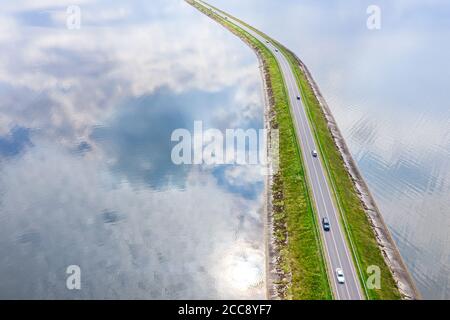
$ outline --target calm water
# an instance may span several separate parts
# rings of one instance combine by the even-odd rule
[[[258,168],[239,166],[176,166],[171,162],[170,153],[174,143],[169,139],[173,130],[179,128],[192,129],[194,120],[202,120],[205,128],[263,128],[263,107],[260,75],[255,55],[236,38],[181,1],[93,1],[81,5],[81,30],[66,29],[66,5],[59,1],[50,6],[48,1],[3,1],[0,5],[0,298],[264,298],[264,250],[262,213],[264,180]],[[77,264],[81,269],[81,290],[66,289],[66,267]]]
[[[444,0],[430,1],[388,0],[374,1],[340,0],[336,1],[290,0],[277,1],[271,0],[212,0],[211,3],[231,12],[273,36],[293,50],[306,62],[320,86],[348,143],[352,153],[372,191],[405,260],[424,298],[450,299],[450,93],[449,89],[450,77],[450,3]],[[366,8],[375,3],[381,8],[381,30],[371,31],[366,28]]]
[[[59,1],[3,1],[0,5],[0,298],[263,298],[264,256],[261,215],[263,178],[257,169],[239,166],[174,166],[170,160],[170,133],[176,128],[192,128],[194,119],[204,121],[205,126],[219,128],[262,128],[261,81],[254,54],[232,35],[211,22],[180,0],[143,2],[94,1],[81,5],[81,30],[66,29],[67,4]],[[450,70],[450,5],[445,1],[377,1],[382,10],[382,29],[370,32],[366,27],[366,8],[372,1],[334,1],[214,0],[210,1],[271,34],[295,51],[310,66],[376,199],[423,296],[427,298],[450,298],[450,93],[448,89]],[[80,265],[82,290],[66,290],[66,267]]]

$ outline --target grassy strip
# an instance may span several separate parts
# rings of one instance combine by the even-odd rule
[[[341,215],[345,220],[343,224],[347,238],[354,248],[353,252],[355,263],[360,266],[361,271],[360,275],[360,280],[366,282],[369,275],[365,271],[369,266],[374,265],[379,267],[381,272],[381,289],[368,289],[366,292],[369,299],[400,299],[401,297],[390,270],[383,257],[368,218],[366,214],[362,203],[358,196],[352,180],[346,168],[342,157],[338,149],[335,144],[322,109],[305,75],[300,68],[294,55],[283,47],[280,48],[288,59],[295,74],[311,124],[314,129],[315,138],[318,142],[323,161],[328,174]]]
[[[328,280],[318,228],[306,181],[305,173],[292,119],[284,81],[276,59],[268,49],[258,40],[240,28],[218,16],[194,2],[196,8],[209,15],[232,31],[257,51],[263,60],[266,73],[268,74],[267,84],[271,91],[271,103],[275,112],[274,118],[271,122],[271,127],[279,129],[280,143],[280,171],[274,178],[272,187],[275,231],[274,237],[281,255],[280,267],[286,276],[283,284],[287,286],[287,290],[283,294],[283,298],[292,299],[331,299],[332,295]]]
[[[356,192],[355,187],[347,170],[341,155],[335,144],[322,109],[305,75],[301,69],[294,54],[279,43],[253,27],[234,17],[235,19],[271,41],[287,58],[296,76],[297,83],[300,87],[303,99],[310,121],[314,130],[315,138],[319,145],[323,161],[328,173],[328,178],[331,182],[341,215],[345,220],[344,228],[347,238],[353,245],[353,258],[363,271],[359,278],[364,284],[369,276],[365,271],[369,266],[374,265],[379,267],[381,272],[381,289],[367,289],[368,299],[400,299],[401,297],[397,286],[379,248],[373,231],[362,204]],[[215,8],[219,12],[225,12]]]

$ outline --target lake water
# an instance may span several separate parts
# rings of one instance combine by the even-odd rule
[[[264,178],[256,166],[237,166],[175,165],[171,160],[171,133],[178,128],[192,129],[195,120],[200,120],[207,129],[262,128],[264,114],[261,78],[256,57],[241,41],[182,1],[173,0],[143,1],[101,1],[80,2],[81,29],[67,27],[69,2],[27,1],[3,1],[0,5],[0,298],[148,299],[153,298],[265,298],[265,269],[263,225]],[[72,264],[81,268],[81,290],[68,290],[66,268]]]
[[[170,133],[177,128],[192,128],[194,120],[202,120],[207,128],[261,128],[263,108],[260,76],[254,54],[239,40],[180,0],[136,1],[129,3],[99,0],[81,4],[81,29],[69,30],[66,25],[68,3],[4,1],[0,4],[0,298],[264,298],[263,178],[256,168],[239,166],[175,166],[170,159]],[[450,70],[450,5],[445,1],[377,1],[382,13],[381,30],[366,29],[368,1],[334,1],[214,0],[210,1],[263,30],[293,49],[308,65],[321,88],[424,298],[450,298],[450,93],[448,89]],[[66,267],[77,264],[81,270],[81,290],[66,289]]]
[[[374,196],[423,297],[433,299],[450,299],[450,59],[450,2],[443,0],[430,1],[388,0],[373,1],[341,0],[336,1],[292,0],[275,1],[271,0],[210,0],[212,4],[232,13],[277,39],[295,52],[307,65],[318,83],[359,166]],[[374,4],[381,8],[381,30],[369,30],[366,25],[368,6]]]

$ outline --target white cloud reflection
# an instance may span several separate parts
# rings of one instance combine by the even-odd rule
[[[320,86],[345,138],[367,181],[410,269],[424,298],[450,298],[449,268],[450,264],[450,250],[449,233],[450,217],[448,213],[450,182],[450,93],[449,89],[450,56],[450,3],[445,0],[421,1],[398,0],[394,1],[382,0],[375,2],[381,8],[382,20],[380,31],[371,31],[366,28],[367,7],[375,3],[370,0],[340,0],[336,1],[294,0],[211,0],[211,3],[234,14],[271,35],[298,54],[308,66]]]
[[[126,180],[119,180],[107,170],[102,162],[86,161],[52,145],[46,144],[29,151],[18,160],[1,167],[0,190],[4,190],[2,196],[2,231],[0,235],[0,270],[3,279],[0,285],[0,297],[91,298],[233,298],[264,297],[263,278],[264,258],[260,216],[247,215],[248,211],[259,210],[260,201],[246,201],[236,194],[224,193],[212,176],[193,171],[189,173],[185,190],[172,189],[160,192],[145,188],[138,189]],[[77,294],[65,290],[64,269],[68,264],[78,264],[82,268],[85,288]],[[258,271],[249,283],[228,276],[235,274],[236,264]],[[45,287],[46,282],[53,282],[54,288]],[[18,262],[27,262],[18,269]]]
[[[131,15],[122,23],[110,23],[102,14],[88,19],[96,21],[99,26],[91,25],[89,21],[80,30],[72,31],[65,29],[65,24],[58,24],[54,27],[40,27],[21,24],[9,16],[28,9],[27,5],[18,4],[2,14],[8,17],[0,20],[0,87],[7,87],[7,94],[1,96],[0,105],[2,116],[0,126],[2,134],[14,125],[33,127],[73,130],[75,135],[86,135],[86,129],[111,113],[122,97],[139,96],[151,93],[157,88],[165,86],[176,92],[198,89],[212,91],[255,76],[256,60],[249,62],[247,57],[243,62],[241,51],[246,50],[239,41],[219,27],[213,27],[210,21],[181,1],[160,1],[147,7],[159,6],[166,19],[151,16],[147,21],[136,14]],[[48,99],[45,106],[52,110],[52,119],[28,119],[24,116],[35,106],[26,100]],[[91,15],[100,7],[90,4],[85,10]],[[12,99],[20,108],[10,108]],[[109,10],[113,10],[115,4],[108,4]],[[29,14],[28,20],[33,20],[33,15]],[[63,10],[65,6],[59,6],[57,10]],[[171,8],[166,13],[163,8]],[[26,97],[20,94],[25,91]]]
[[[262,126],[261,84],[255,56],[239,40],[179,0],[160,1],[127,3],[106,1],[78,2],[82,10],[82,28],[73,32],[65,28],[64,14],[67,2],[43,1],[1,2],[0,9],[0,139],[8,157],[0,158],[0,218],[2,222],[0,236],[0,298],[264,298],[264,252],[261,213],[262,195],[256,192],[251,199],[219,182],[226,175],[201,168],[191,168],[181,173],[163,162],[161,156],[169,146],[170,139],[164,140],[165,125],[188,124],[194,118],[219,127]],[[71,264],[80,265],[82,272],[82,291],[72,292],[65,289],[65,267]],[[155,172],[163,172],[165,188],[151,183]],[[26,132],[20,144],[11,145],[18,139],[13,132]],[[238,270],[246,270],[250,278],[235,277]],[[206,107],[204,99],[212,99]]]

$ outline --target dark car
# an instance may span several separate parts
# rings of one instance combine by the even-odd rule
[[[297,96],[297,100],[300,100],[301,97],[299,96]]]
[[[322,220],[323,229],[326,231],[329,231],[330,229],[330,224],[327,218],[325,216]]]

